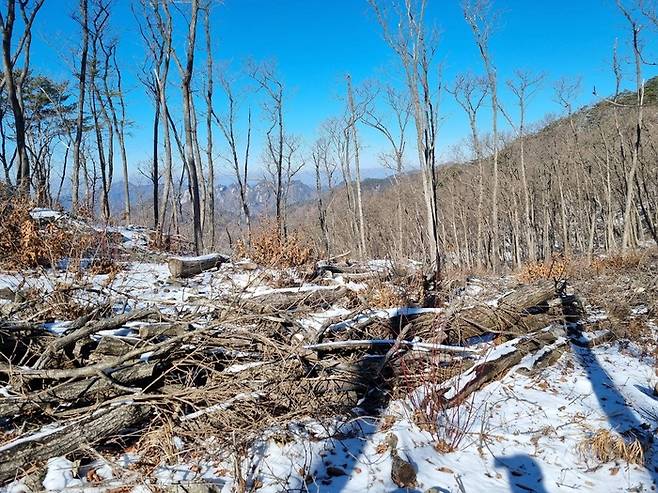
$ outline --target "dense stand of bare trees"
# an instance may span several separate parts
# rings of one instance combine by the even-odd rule
[[[392,149],[383,162],[397,162],[396,173],[382,191],[377,189],[363,193],[363,212],[367,225],[367,252],[375,256],[420,258],[432,241],[418,241],[432,231],[433,209],[436,213],[438,251],[450,265],[465,269],[494,268],[550,259],[555,253],[592,255],[596,252],[608,252],[633,248],[648,241],[657,244],[656,223],[658,216],[658,152],[655,143],[658,118],[658,78],[646,83],[642,71],[647,62],[640,36],[643,22],[655,23],[655,16],[641,1],[633,8],[617,0],[617,7],[627,22],[636,86],[633,92],[620,92],[621,71],[615,50],[613,67],[618,89],[615,95],[581,111],[573,106],[580,90],[579,82],[561,78],[554,86],[555,99],[565,116],[532,126],[527,123],[527,111],[537,90],[546,87],[546,76],[518,69],[505,85],[511,96],[507,108],[500,103],[498,81],[489,46],[495,14],[491,3],[483,0],[464,2],[464,17],[474,36],[475,46],[483,61],[483,75],[464,73],[446,85],[446,92],[459,104],[469,122],[470,132],[462,153],[471,157],[464,162],[440,166],[432,165],[433,123],[437,117],[431,97],[441,91],[440,67],[434,67],[440,78],[429,83],[432,50],[422,51],[428,46],[422,25],[426,2],[403,0],[389,4],[370,1],[384,31],[384,38],[400,57],[407,80],[410,109],[403,110],[400,101],[390,97],[390,88],[377,108],[387,107],[395,117],[384,120],[368,109],[359,120],[384,134]],[[360,251],[361,243],[355,235],[357,217],[352,213],[356,203],[349,173],[344,173],[346,185],[325,195],[319,205],[319,239],[332,251]],[[418,131],[420,171],[403,172],[405,123],[410,111]],[[497,115],[501,113],[512,132],[501,134]],[[486,132],[481,127],[483,109],[492,117]],[[317,142],[313,153],[316,170],[321,171],[319,148]],[[335,128],[327,134],[334,142],[342,140]],[[334,161],[344,167],[345,159],[336,151]],[[338,150],[348,146],[344,136]],[[427,227],[423,227],[421,217],[426,214]]]
[[[480,67],[444,81],[438,33],[429,26],[427,0],[367,0],[384,39],[397,63],[402,83],[356,83],[347,73],[343,112],[321,125],[311,145],[291,133],[287,113],[294,92],[274,63],[249,61],[240,71],[218,63],[213,26],[213,0],[133,0],[132,7],[145,49],[144,64],[136,74],[143,87],[126,87],[127,65],[123,63],[113,0],[78,0],[73,17],[79,27],[69,81],[53,81],[30,66],[31,33],[45,0],[4,0],[1,11],[3,76],[0,85],[0,156],[4,181],[45,206],[64,202],[69,192],[73,211],[87,210],[108,222],[116,220],[149,222],[160,240],[173,233],[187,235],[197,253],[221,245],[226,224],[217,197],[218,162],[229,166],[240,202],[230,219],[248,244],[258,218],[252,206],[251,185],[256,169],[262,169],[271,192],[276,233],[282,238],[301,224],[327,255],[349,251],[355,256],[411,257],[426,262],[429,282],[438,285],[445,265],[496,269],[549,258],[557,251],[567,254],[627,250],[649,239],[658,243],[658,181],[656,137],[658,82],[645,80],[646,67],[654,63],[644,43],[658,25],[655,5],[645,0],[612,0],[627,28],[620,41],[630,47],[634,91],[622,92],[622,70],[617,47],[611,48],[617,92],[580,111],[576,106],[580,88],[577,80],[561,79],[554,85],[554,98],[564,115],[542,125],[528,123],[528,111],[538,90],[550,87],[545,74],[516,69],[506,81],[497,69],[491,43],[496,27],[496,10],[492,0],[465,0],[462,5],[464,25],[472,34],[472,48],[481,60]],[[126,140],[130,127],[125,90],[146,90],[153,108],[151,157],[147,163],[130,163]],[[468,123],[469,133],[455,163],[441,165],[440,98],[452,98]],[[373,188],[362,177],[368,132],[379,135],[385,144],[378,160],[392,172],[389,181]],[[313,170],[316,213],[300,218],[301,211],[289,203],[292,185],[305,163]],[[139,166],[152,185],[148,198],[131,198],[130,173]],[[123,178],[121,210],[112,210],[112,191],[119,168]],[[252,149],[255,138],[262,139],[262,149]]]

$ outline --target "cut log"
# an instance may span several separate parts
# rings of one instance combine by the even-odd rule
[[[41,369],[46,367],[50,359],[50,355],[68,347],[83,339],[103,330],[111,330],[122,326],[127,322],[141,319],[157,313],[154,309],[145,309],[141,310],[137,310],[119,315],[114,317],[101,320],[83,325],[72,332],[54,340],[52,343],[41,356],[36,364],[34,365],[35,369]]]
[[[82,445],[91,444],[108,437],[116,436],[122,431],[134,426],[148,416],[149,406],[122,405],[97,411],[71,423],[60,426],[47,431],[36,433],[30,436],[20,438],[0,447],[0,485],[21,476],[26,468],[38,463],[43,462],[52,457],[62,456],[79,449]]]
[[[432,312],[422,313],[418,315],[394,317],[390,319],[391,329],[399,328],[411,322],[413,326],[412,333],[416,336],[423,335],[425,339],[438,340],[452,344],[463,344],[471,338],[489,333],[522,335],[548,325],[545,318],[532,315],[531,309],[543,304],[557,295],[554,281],[542,281],[536,284],[523,287],[505,296],[499,300],[496,306],[478,305],[455,312],[452,317],[447,318],[445,314]]]
[[[292,310],[302,307],[323,308],[328,308],[348,294],[349,290],[343,286],[336,289],[320,289],[309,291],[281,291],[255,296],[247,299],[241,303],[242,308],[255,313],[264,313],[269,311]]]
[[[152,382],[157,364],[149,363],[141,364],[118,370],[108,374],[108,378],[102,378],[98,376],[83,380],[52,386],[23,398],[8,398],[0,401],[0,418],[5,418],[37,411],[42,405],[76,402],[92,402],[122,395],[128,393],[112,383],[113,381],[120,385],[130,385],[142,381]]]
[[[322,352],[337,352],[344,351],[348,352],[358,350],[385,350],[397,344],[402,348],[421,351],[431,351],[444,352],[453,354],[470,355],[474,352],[462,347],[409,341],[405,340],[399,341],[391,339],[381,339],[379,340],[358,340],[338,341],[328,342],[304,346],[304,349]]]
[[[498,346],[494,351],[503,353],[497,357],[476,365],[458,378],[455,384],[457,388],[453,395],[446,397],[446,408],[460,405],[473,393],[493,381],[502,379],[514,365],[520,363],[523,357],[547,345],[555,343],[560,337],[564,336],[564,344],[567,343],[566,335],[562,328],[544,330],[522,337],[517,340],[510,341],[503,346]]]
[[[172,278],[187,278],[216,267],[229,261],[229,257],[218,253],[195,257],[172,257],[168,262],[169,270]]]
[[[189,324],[183,323],[159,323],[157,324],[150,324],[139,327],[139,337],[145,339],[156,337],[168,337],[182,335],[189,329]]]

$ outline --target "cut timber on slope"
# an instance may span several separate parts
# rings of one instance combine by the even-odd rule
[[[485,361],[472,367],[457,380],[457,388],[452,396],[446,400],[447,407],[453,407],[462,404],[472,393],[481,389],[490,382],[502,379],[512,367],[520,363],[525,356],[535,352],[547,346],[552,345],[551,352],[556,350],[568,343],[565,330],[560,327],[550,327],[527,335],[507,343],[509,351],[505,352],[499,356]],[[547,358],[538,358],[537,363],[541,364]],[[504,346],[498,346],[497,351],[501,350]]]
[[[452,344],[460,344],[472,337],[481,336],[488,333],[506,333],[512,331],[516,334],[521,335],[535,328],[535,321],[529,310],[556,297],[556,289],[554,281],[542,281],[535,284],[522,287],[500,299],[496,306],[480,305],[456,311],[453,318],[445,325],[445,336],[442,341]],[[390,322],[394,326],[402,326],[410,321],[414,327],[414,334],[432,334],[436,340],[437,331],[442,327],[437,322],[439,315],[430,312],[410,317],[393,317]]]
[[[191,277],[195,275],[218,266],[229,261],[227,256],[217,253],[195,257],[173,257],[168,261],[168,265],[170,273],[173,278],[184,278]]]
[[[20,438],[0,448],[0,484],[21,475],[21,471],[27,466],[47,460],[52,457],[63,456],[76,450],[83,445],[90,444],[115,435],[124,430],[137,424],[149,414],[148,406],[123,405],[97,411],[76,422],[55,429],[51,432],[46,434],[38,434],[32,437]]]

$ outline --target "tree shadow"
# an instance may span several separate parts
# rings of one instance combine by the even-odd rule
[[[611,428],[616,432],[626,437],[638,438],[645,448],[644,461],[643,465],[649,474],[654,484],[658,486],[658,464],[650,423],[643,421],[638,415],[640,410],[634,411],[634,407],[627,400],[615,384],[609,374],[601,365],[596,355],[592,350],[592,344],[584,338],[582,330],[585,324],[583,319],[584,311],[580,302],[576,296],[563,294],[561,298],[566,327],[571,340],[571,348],[576,360],[586,372],[599,405],[606,415]],[[658,426],[658,421],[653,426]]]
[[[310,492],[339,493],[347,489],[358,475],[366,475],[372,466],[365,453],[374,436],[380,430],[380,420],[391,399],[390,389],[391,369],[388,364],[378,370],[374,370],[373,365],[368,363],[366,354],[357,366],[357,380],[364,386],[358,393],[356,412],[351,420],[352,424],[344,427],[342,432],[329,440],[330,446],[322,462],[317,464],[311,474],[314,479],[313,484],[307,484],[306,490]],[[389,332],[393,338],[397,337],[405,324],[410,322],[405,309],[400,309],[400,313],[389,318],[387,322]],[[392,492],[421,493],[421,490],[410,488],[388,490]],[[383,347],[381,351],[370,351],[370,355],[383,358],[389,348]],[[390,467],[387,462],[381,469],[386,478],[390,478]],[[372,484],[372,490],[381,490],[385,486],[380,483]],[[419,464],[413,464],[417,472]],[[408,459],[401,450],[402,457]]]
[[[510,487],[510,491],[514,493],[547,493],[544,484],[544,477],[538,464],[530,457],[524,454],[520,454],[506,457],[496,458],[494,463],[496,468],[503,468],[507,471],[508,481]]]

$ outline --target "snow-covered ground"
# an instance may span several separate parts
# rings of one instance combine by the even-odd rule
[[[447,452],[437,445],[437,438],[416,426],[409,398],[391,401],[375,416],[359,416],[329,424],[303,420],[284,429],[265,430],[240,466],[254,492],[296,491],[330,492],[397,491],[482,493],[499,492],[654,492],[658,484],[658,444],[650,442],[658,430],[658,398],[652,393],[657,380],[655,357],[633,342],[619,340],[588,348],[569,344],[557,363],[540,370],[530,370],[532,361],[526,358],[502,379],[488,385],[457,411],[445,415],[449,423],[461,423],[463,437],[455,451]],[[329,289],[325,286],[303,284],[299,287],[278,289],[263,284],[264,270],[244,271],[229,263],[183,282],[170,280],[166,264],[159,262],[133,262],[117,274],[90,276],[86,281],[104,295],[136,308],[153,304],[163,311],[208,310],[213,301],[238,293],[246,297],[279,291]],[[42,485],[46,491],[115,491],[123,485],[130,485],[135,492],[156,491],[156,484],[207,483],[222,492],[236,491],[235,466],[208,436],[205,449],[196,451],[197,461],[159,465],[149,477],[139,476],[131,465],[139,461],[139,456],[128,454],[100,459],[81,469],[66,457],[52,458]],[[583,443],[601,428],[623,433],[632,430],[647,443],[642,465],[628,464],[622,461],[601,463]],[[48,291],[67,279],[66,272],[36,272],[28,274],[0,274],[0,289],[21,290],[28,287]],[[383,443],[389,432],[399,437],[398,453],[417,469],[417,485],[409,490],[398,489],[391,479],[391,455]],[[337,306],[304,319],[301,325],[318,328],[329,318],[349,315],[349,310]],[[409,308],[374,311],[372,315],[385,318],[410,312]],[[135,327],[134,323],[104,336],[130,337]],[[181,437],[173,437],[173,447],[189,458],[187,445]],[[7,492],[26,491],[18,481],[0,490]],[[61,332],[65,320],[44,327],[54,333]],[[504,344],[488,352],[486,357],[506,351]],[[638,307],[631,315],[646,318],[647,311]],[[129,241],[142,244],[140,236],[130,231]],[[381,269],[388,263],[374,260],[371,267]],[[29,438],[35,440],[51,431],[50,427]],[[258,397],[238,394],[236,401]],[[49,217],[44,211],[38,211],[39,217]],[[657,336],[658,328],[648,321]],[[0,389],[5,396],[12,389]]]

